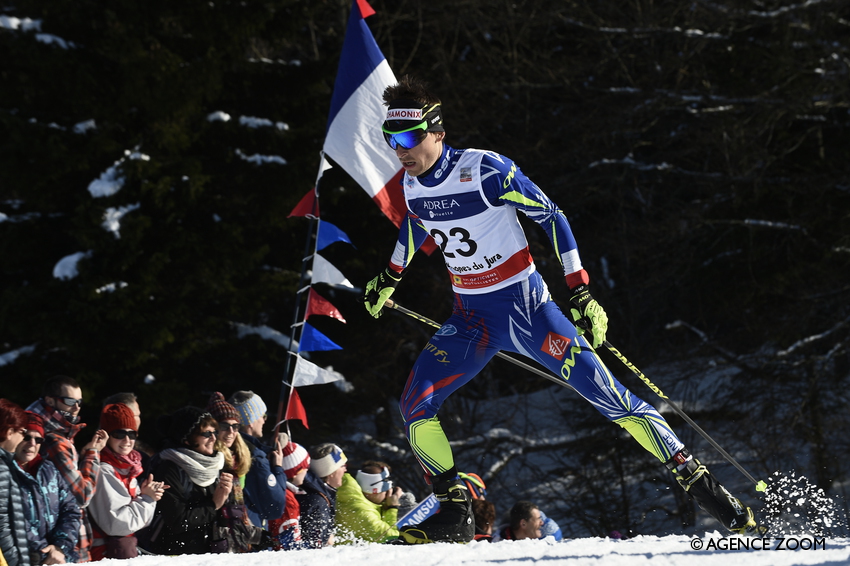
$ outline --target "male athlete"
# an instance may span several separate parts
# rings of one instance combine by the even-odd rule
[[[382,132],[404,168],[403,193],[408,208],[389,267],[367,284],[364,300],[367,310],[376,318],[406,271],[417,249],[430,234],[442,250],[454,293],[453,313],[435,334],[413,366],[399,404],[410,445],[428,475],[442,511],[418,525],[400,529],[400,537],[410,543],[472,541],[475,531],[470,498],[458,476],[450,445],[437,417],[440,406],[451,394],[474,377],[500,349],[531,357],[563,379],[605,416],[622,427],[673,472],[679,484],[709,513],[731,531],[744,534],[758,530],[752,511],[729,493],[689,452],[654,407],[635,396],[616,380],[593,350],[604,342],[608,320],[604,309],[589,295],[589,276],[582,266],[575,240],[564,214],[511,160],[494,152],[475,149],[456,149],[446,145],[440,102],[421,81],[407,76],[385,90],[382,97],[388,108]],[[552,300],[545,282],[537,271],[516,213],[520,211],[544,228],[562,265],[570,295],[570,321]],[[439,357],[430,353],[436,350],[446,353]]]

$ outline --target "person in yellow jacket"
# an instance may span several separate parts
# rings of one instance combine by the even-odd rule
[[[379,461],[366,461],[353,477],[350,473],[344,474],[342,485],[337,491],[336,506],[337,543],[368,542],[382,543],[398,538],[399,532],[395,525],[398,518],[399,500],[403,493],[401,487],[394,487],[390,475],[390,469],[387,464]]]

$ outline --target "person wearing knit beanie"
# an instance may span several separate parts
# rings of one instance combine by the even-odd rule
[[[31,431],[38,432],[43,438],[45,435],[43,418],[38,414],[34,412],[30,411],[26,411],[27,421],[25,425],[26,430]]]
[[[235,419],[241,423],[241,417],[239,411],[231,404],[226,401],[222,393],[215,391],[210,398],[207,407],[207,411],[219,422],[226,420]]]
[[[327,443],[312,448],[311,450],[313,459],[310,468],[318,477],[323,479],[327,478],[342,468],[346,466],[348,460],[343,451],[336,444]]]
[[[306,449],[302,446],[296,443],[289,441],[283,448],[283,459],[282,464],[288,480],[293,480],[300,472],[304,471],[303,476],[310,467],[311,459]]]
[[[103,408],[100,418],[100,428],[104,430],[109,434],[118,429],[125,429],[138,431],[135,417],[131,409],[124,404],[117,403],[107,405]]]
[[[244,478],[244,499],[247,506],[249,518],[254,525],[260,525],[281,518],[287,507],[287,475],[282,467],[285,442],[275,441],[274,446],[269,446],[263,442],[263,427],[265,423],[266,406],[261,397],[248,390],[234,392],[227,400],[239,414],[241,439],[246,443],[250,451],[251,466]]]
[[[239,413],[243,431],[256,437],[262,437],[262,427],[265,422],[267,411],[267,407],[262,398],[251,391],[238,391],[232,395],[229,401]]]
[[[198,425],[207,417],[212,417],[209,413],[197,407],[191,406],[187,406],[181,408],[169,415],[162,415],[157,421],[157,427],[160,433],[177,446],[182,446],[190,437]]]

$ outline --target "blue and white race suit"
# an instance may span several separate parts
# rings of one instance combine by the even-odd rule
[[[423,468],[434,476],[455,466],[450,447],[436,415],[446,398],[474,377],[499,350],[517,353],[537,361],[565,381],[609,419],[626,429],[641,445],[664,463],[684,446],[661,415],[654,408],[631,393],[616,380],[582,336],[554,302],[529,253],[527,240],[517,217],[518,210],[544,228],[568,279],[583,271],[575,240],[564,214],[510,159],[492,152],[473,149],[457,150],[445,145],[441,157],[431,171],[421,177],[403,176],[403,192],[408,209],[389,266],[399,273],[408,267],[415,252],[430,234],[441,249],[455,295],[452,315],[432,337],[413,366],[399,404],[410,443]]]

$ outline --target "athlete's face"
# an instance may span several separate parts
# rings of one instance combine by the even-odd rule
[[[443,147],[442,145],[445,132],[429,132],[425,138],[421,143],[410,149],[408,149],[398,146],[395,152],[405,171],[412,176],[418,176],[430,169],[441,156]]]

